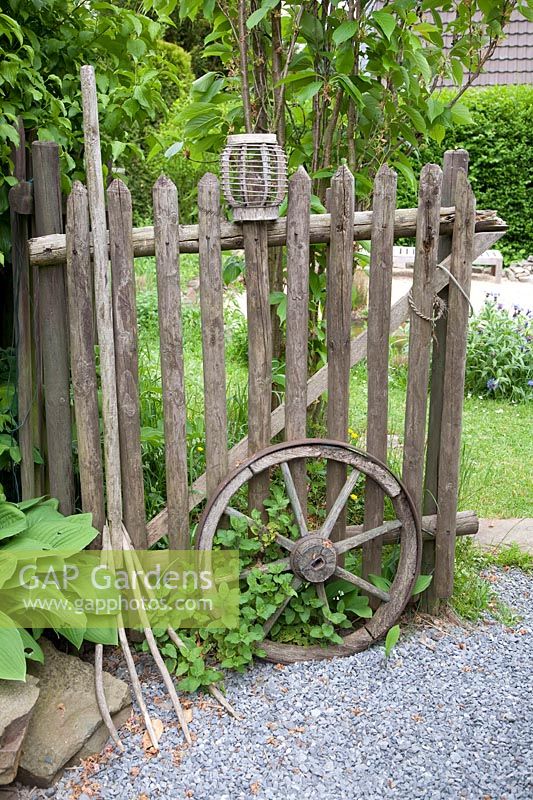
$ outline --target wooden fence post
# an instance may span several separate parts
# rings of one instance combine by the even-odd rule
[[[222,479],[228,474],[227,412],[222,273],[222,259],[220,245],[220,189],[218,180],[214,174],[206,173],[200,181],[198,187],[199,231],[200,299],[202,324],[202,341],[206,451],[206,465],[207,497],[211,497]]]
[[[431,366],[429,418],[423,505],[424,513],[428,515],[436,514],[439,481],[438,468],[441,437],[441,430],[446,352],[446,341],[448,325],[448,315],[444,315],[436,322]],[[454,204],[458,170],[468,170],[469,156],[467,150],[459,150],[445,151],[443,159],[443,172],[441,204],[449,207]],[[433,574],[435,567],[435,540],[424,541],[421,570],[422,574]],[[432,614],[436,609],[435,580],[434,579],[420,600],[420,609]],[[442,262],[451,253],[452,239],[451,235],[439,236],[438,263]],[[438,295],[448,305],[448,283]]]
[[[26,184],[26,164],[25,133],[23,123],[19,120],[19,144],[15,151],[15,164],[14,175],[20,183],[9,191],[10,210],[15,326],[15,338],[17,365],[18,438],[21,457],[21,479],[22,499],[27,499],[35,496],[35,477],[33,449],[34,445],[32,419],[33,388],[32,369],[31,291],[28,245],[28,214],[20,212],[30,210],[15,207],[15,191]]]
[[[405,420],[403,464],[403,479],[417,511],[421,516],[423,489],[423,468],[426,434],[427,395],[434,310],[436,269],[437,259],[441,197],[442,171],[437,165],[427,163],[422,170],[420,178],[416,241],[416,249],[412,290],[410,294],[410,322],[407,390]]]
[[[311,181],[304,168],[300,167],[290,180],[288,189],[287,232],[287,306],[286,329],[286,412],[285,437],[288,441],[305,438],[307,417],[307,387],[309,304],[309,224],[311,189]],[[307,510],[307,477],[305,460],[299,459],[291,462],[290,468],[304,517]]]
[[[132,237],[132,204],[129,189],[119,180],[114,180],[107,190],[111,268],[112,278],[113,320],[115,348],[115,360],[122,481],[122,504],[124,521],[134,546],[139,549],[147,549],[143,470],[142,465],[138,362],[137,327],[135,277]]]
[[[439,457],[439,476],[436,539],[435,592],[438,599],[448,599],[454,590],[455,525],[457,509],[466,356],[468,333],[469,304],[455,282],[451,281],[449,287],[448,324],[443,394],[441,437]],[[452,243],[451,262],[451,273],[468,297],[470,291],[473,251],[475,208],[475,199],[464,169],[457,173],[455,198],[456,218]]]
[[[39,276],[39,312],[45,394],[47,453],[47,462],[51,495],[59,500],[59,509],[64,515],[72,514],[74,510],[74,491],[71,428],[67,300],[63,265],[41,268]],[[51,142],[34,142],[32,146],[34,189],[34,199],[36,234],[41,236],[63,232],[61,200],[59,154],[58,144]]]
[[[390,322],[394,233],[393,224],[396,201],[397,175],[384,164],[377,173],[374,185],[368,311],[368,341],[367,360],[368,382],[366,451],[387,463],[389,330]],[[373,482],[367,478],[365,489],[364,529],[368,530],[383,524],[384,498],[382,490]],[[375,539],[363,545],[363,577],[381,572],[382,539]]]
[[[66,270],[69,310],[72,379],[78,448],[78,457],[83,511],[92,513],[94,526],[102,533],[105,521],[104,486],[100,435],[97,383],[94,346],[94,319],[90,252],[89,247],[89,217],[87,191],[80,182],[75,181],[67,203],[66,241],[67,245],[67,266]],[[99,548],[102,541],[95,541],[92,546]]]
[[[346,166],[341,166],[332,180],[330,197],[331,219],[330,247],[327,269],[327,322],[328,384],[327,429],[328,438],[341,441],[346,441],[348,424],[352,295],[354,222],[354,177]],[[327,484],[326,499],[328,512],[332,507],[346,481],[346,465],[330,461],[327,466]],[[345,536],[346,514],[345,508],[340,514],[330,536],[331,540],[336,541]]]
[[[178,197],[175,185],[165,176],[160,176],[153,189],[155,239],[161,362],[163,398],[169,545],[171,549],[189,549],[190,543],[188,496],[186,423],[180,285],[179,260]]]
[[[102,414],[104,433],[104,461],[106,485],[106,514],[110,526],[111,546],[113,550],[120,551],[123,543],[120,453],[113,324],[113,313],[110,286],[111,278],[109,264],[104,186],[101,153],[95,73],[93,66],[83,65],[80,70],[83,111],[85,160],[89,208],[93,245],[93,267],[96,319],[99,350],[102,397]]]
[[[271,412],[272,368],[272,334],[270,302],[267,230],[267,223],[263,221],[247,221],[242,223],[245,256],[246,272],[248,339],[248,453],[252,455],[270,444],[271,436],[270,416]],[[268,471],[254,477],[249,483],[249,509],[259,509],[264,520],[268,518],[263,504],[269,493],[269,476]]]

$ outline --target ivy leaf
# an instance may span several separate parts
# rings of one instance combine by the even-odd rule
[[[335,44],[339,45],[353,37],[357,31],[358,23],[356,20],[348,20],[350,21],[345,21],[339,25],[333,33],[332,37]]]
[[[375,11],[372,16],[374,20],[379,26],[389,41],[390,41],[393,33],[396,26],[396,22],[393,16],[389,13],[385,11]]]

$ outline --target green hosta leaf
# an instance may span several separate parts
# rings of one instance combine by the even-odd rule
[[[98,531],[92,527],[92,514],[81,514],[64,517],[59,514],[53,519],[43,519],[33,522],[32,512],[28,514],[29,527],[18,536],[18,541],[23,542],[27,540],[39,543],[39,549],[57,549],[73,554],[82,550],[90,544],[98,536]]]
[[[388,658],[392,650],[397,643],[399,639],[400,635],[400,626],[395,624],[388,632],[385,639],[385,657]]]
[[[118,644],[118,634],[116,626],[113,626],[113,618],[110,618],[110,627],[96,627],[88,625],[84,634],[84,639],[93,643],[114,646]],[[102,623],[102,617],[98,616],[98,621],[101,626]],[[88,615],[88,623],[93,619],[92,615]]]
[[[339,45],[351,38],[357,33],[358,23],[356,20],[349,20],[341,23],[335,30],[332,37],[335,44]]]
[[[17,504],[19,509],[23,511],[27,511],[32,508],[40,504],[46,500],[46,496],[41,496],[41,497],[29,499],[21,502]]]
[[[17,558],[5,558],[0,558],[0,590],[4,585],[13,575],[16,569],[17,565]]]
[[[373,12],[372,17],[381,29],[389,41],[390,41],[396,25],[395,18],[387,12],[382,10]]]
[[[415,583],[412,593],[413,596],[421,593],[425,591],[430,585],[432,581],[432,575],[419,575]]]
[[[33,636],[29,632],[22,628],[21,627],[18,631],[22,640],[25,653],[25,657],[29,660],[35,661],[39,663],[44,663],[44,655],[40,646]]]
[[[0,505],[0,539],[5,539],[19,534],[26,529],[27,523],[25,514],[14,504],[3,501]]]
[[[26,660],[24,652],[24,645],[19,631],[15,626],[11,619],[2,612],[0,612],[0,679],[9,680],[25,680],[26,674]]]

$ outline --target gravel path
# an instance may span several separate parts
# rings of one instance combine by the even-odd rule
[[[152,800],[156,798],[206,800],[341,800],[394,798],[516,800],[533,798],[533,694],[530,687],[533,663],[533,580],[518,571],[496,572],[491,578],[501,597],[523,617],[513,631],[490,620],[469,632],[456,627],[415,626],[395,649],[387,665],[384,661],[382,645],[356,656],[325,663],[310,663],[281,668],[261,663],[246,675],[229,677],[227,685],[228,698],[246,718],[239,723],[214,709],[211,700],[194,704],[191,728],[197,738],[191,751],[184,750],[160,682],[153,683],[149,690],[153,712],[167,725],[157,757],[146,757],[136,729],[125,737],[127,755],[106,754],[94,767],[69,771],[55,789],[39,795],[57,800],[99,798],[125,800]]]

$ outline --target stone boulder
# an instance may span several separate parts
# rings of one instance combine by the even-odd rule
[[[97,704],[94,685],[94,667],[74,656],[61,653],[47,640],[42,643],[45,658],[44,664],[32,666],[32,671],[39,681],[40,694],[25,739],[17,778],[24,783],[44,787],[52,785],[60,776],[64,767],[101,750],[108,737]],[[118,729],[127,719],[132,708],[128,684],[104,672],[104,690],[111,714]]]
[[[38,680],[30,674],[25,682],[13,681],[0,681],[0,785],[10,784],[16,777],[23,743],[33,711],[39,696]]]

